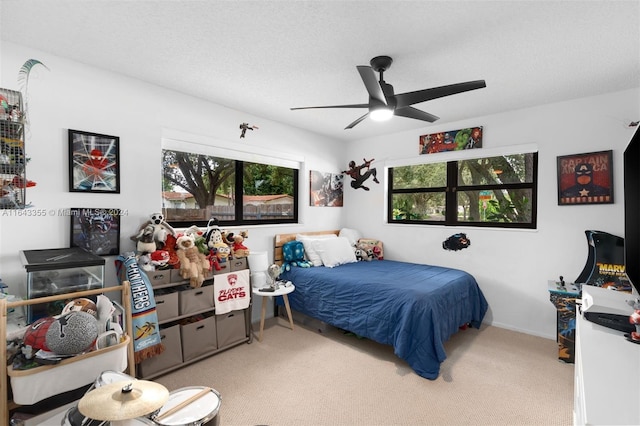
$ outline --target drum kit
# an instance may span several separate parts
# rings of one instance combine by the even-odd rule
[[[143,426],[147,425],[164,426],[219,426],[220,393],[210,387],[192,386],[178,389],[172,392],[162,385],[152,381],[138,380],[126,374],[113,371],[104,371],[76,405],[67,411],[62,422],[62,426]]]

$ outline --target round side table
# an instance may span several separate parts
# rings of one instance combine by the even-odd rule
[[[271,299],[273,297],[278,296],[282,296],[283,298],[289,321],[291,330],[295,329],[294,328],[293,320],[288,298],[288,294],[289,294],[295,290],[295,285],[291,284],[290,286],[282,287],[279,288],[274,291],[262,291],[258,288],[253,288],[251,292],[255,295],[263,297],[262,302],[262,307],[260,323],[260,328],[258,340],[262,341],[263,332],[267,306],[267,298]]]

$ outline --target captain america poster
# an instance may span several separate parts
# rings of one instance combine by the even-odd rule
[[[612,150],[557,157],[558,181],[558,205],[597,204],[608,204],[613,203],[613,189]]]

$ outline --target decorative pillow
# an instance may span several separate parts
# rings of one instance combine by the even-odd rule
[[[360,238],[356,247],[358,249],[363,250],[370,254],[371,259],[383,260],[384,256],[383,251],[383,244],[380,240],[364,238]]]
[[[296,240],[302,242],[304,246],[304,251],[306,259],[310,261],[314,266],[322,266],[322,261],[319,254],[316,251],[313,246],[313,242],[317,240],[332,239],[337,238],[337,235],[333,234],[326,234],[309,236],[300,234],[296,235]]]
[[[342,228],[339,233],[339,237],[344,237],[348,239],[351,246],[355,247],[358,241],[362,236],[360,232],[354,229],[346,228]]]
[[[330,268],[348,263],[352,263],[357,261],[353,248],[349,243],[348,239],[344,237],[339,237],[337,238],[323,239],[314,241],[313,246],[319,254],[324,265],[325,266]]]

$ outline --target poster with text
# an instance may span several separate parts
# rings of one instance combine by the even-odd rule
[[[593,204],[606,204],[613,203],[613,184],[612,151],[602,151],[589,153],[561,156],[557,157],[558,191],[558,205]]]

